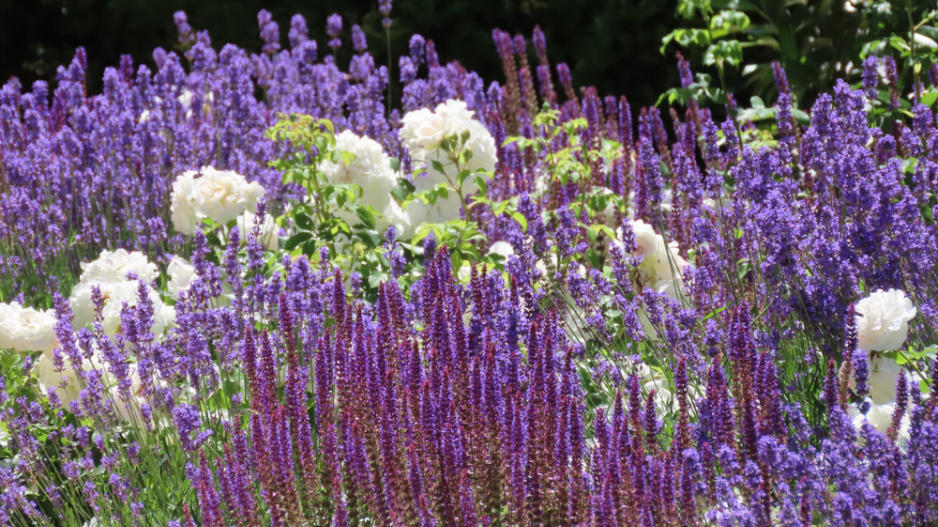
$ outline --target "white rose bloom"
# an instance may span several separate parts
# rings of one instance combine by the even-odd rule
[[[445,118],[425,108],[409,112],[402,118],[403,127],[400,132],[400,137],[405,147],[411,151],[435,149],[439,146],[444,136],[445,128]]]
[[[140,252],[128,252],[122,248],[115,251],[103,251],[96,260],[89,262],[81,262],[82,273],[80,277],[81,282],[115,282],[127,280],[127,273],[133,272],[142,280],[147,283],[151,283],[160,275],[156,265],[148,261],[146,255]]]
[[[195,191],[197,184],[195,178],[197,171],[186,171],[179,175],[172,184],[171,201],[171,221],[175,230],[186,235],[193,235],[201,220],[196,210]]]
[[[363,195],[357,203],[373,205],[377,210],[382,210],[397,181],[395,174],[390,165],[390,159],[380,144],[368,137],[360,137],[347,129],[336,136],[335,149],[352,153],[355,157],[347,162],[334,163],[330,161],[324,161],[321,168],[330,184],[356,184],[363,188]]]
[[[916,316],[917,311],[910,300],[902,290],[891,289],[887,291],[878,290],[856,303],[855,307],[858,338],[858,348],[870,351],[891,351],[899,349],[904,343],[907,337],[909,328],[907,323]]]
[[[643,387],[646,394],[654,390],[655,392],[654,400],[658,412],[667,412],[672,410],[677,411],[677,404],[666,380],[662,379],[654,378],[646,381]]]
[[[422,109],[406,113],[402,120],[403,125],[400,135],[405,147],[412,151],[416,150],[429,151],[438,148],[445,137],[459,134],[465,129],[466,123],[473,119],[473,112],[468,110],[465,101],[449,100],[438,105],[432,113],[429,109]]]
[[[48,395],[51,391],[55,391],[63,405],[67,407],[70,402],[78,399],[82,388],[82,381],[72,367],[71,362],[67,357],[63,357],[63,370],[59,372],[55,370],[54,358],[49,354],[43,353],[33,367],[32,372],[38,379],[41,391]],[[104,372],[106,371],[103,363],[96,350],[91,359],[84,359],[82,363],[82,370],[87,371],[98,370]],[[61,386],[64,381],[65,387]]]
[[[482,123],[475,120],[463,121],[460,129],[454,130],[452,135],[458,137],[465,132],[469,132],[469,137],[463,148],[472,154],[463,168],[472,172],[480,170],[491,172],[495,170],[497,158],[497,151],[494,139]],[[423,191],[428,190],[442,183],[456,183],[458,172],[449,154],[439,147],[431,150],[423,150],[411,151],[415,162],[421,165],[426,164],[426,173],[414,177],[414,184],[417,191]],[[465,196],[480,191],[474,175],[464,181],[461,188]],[[434,161],[439,163],[444,170],[441,174],[434,165]]]
[[[178,232],[192,236],[203,218],[211,218],[220,223],[226,223],[238,217],[246,210],[253,212],[257,203],[265,193],[264,187],[255,182],[248,183],[245,177],[232,171],[220,171],[207,165],[199,171],[187,171],[179,175],[173,183],[171,201],[171,219],[174,227]],[[201,172],[201,177],[196,177]]]
[[[93,286],[98,286],[105,302],[107,302],[109,297],[109,291],[116,283],[112,282],[98,283],[82,283],[80,282],[73,287],[69,299],[70,306],[73,314],[73,326],[77,329],[85,326],[94,321],[95,313],[95,308],[92,298],[92,290]]]
[[[85,326],[94,321],[95,309],[92,299],[92,288],[96,286],[100,288],[104,303],[102,309],[102,328],[107,335],[114,336],[120,331],[120,313],[124,303],[130,306],[136,306],[138,299],[137,294],[138,282],[132,281],[122,282],[100,282],[80,283],[75,286],[69,299],[73,314],[73,326],[77,329]],[[165,305],[156,292],[147,285],[149,299],[153,305],[153,326],[150,331],[155,335],[160,335],[173,323],[175,316],[174,309]]]
[[[867,400],[871,405],[866,415],[861,414],[855,404],[851,404],[848,410],[848,414],[858,432],[866,421],[877,430],[882,433],[887,433],[892,423],[892,418],[895,411],[895,403],[877,404],[869,399]],[[900,420],[897,440],[899,444],[904,444],[909,440],[910,417],[908,413],[905,413]]]
[[[121,312],[125,303],[130,307],[136,307],[138,300],[138,284],[134,282],[125,282],[112,289],[112,295],[103,308],[103,315],[102,328],[107,335],[114,336],[121,331]],[[175,309],[165,305],[154,289],[147,287],[148,295],[153,307],[153,324],[150,331],[155,335],[159,336],[172,324],[175,318]]]
[[[212,167],[203,167],[201,171],[202,177],[196,180],[194,195],[196,210],[201,216],[211,218],[220,223],[226,223],[237,218],[246,210],[253,211],[257,202],[265,193],[264,189],[256,182],[248,183],[245,177],[232,171],[223,171],[217,170]]]
[[[679,301],[680,300],[679,291],[682,296],[683,294],[683,279],[679,278],[658,281],[654,286],[655,291],[659,293],[663,293],[670,297],[671,299]]]
[[[664,292],[674,299],[678,298],[678,289],[683,289],[683,271],[690,264],[679,255],[680,248],[675,241],[666,244],[663,237],[655,232],[653,227],[641,220],[633,220],[628,222],[634,235],[636,249],[633,254],[642,258],[639,269],[646,284],[653,285],[658,292]],[[619,247],[624,250],[624,244],[619,240],[615,240]]]
[[[657,247],[655,254],[651,257],[649,262],[653,270],[654,276],[661,280],[671,280],[680,279],[683,275],[683,270],[689,263],[679,256],[679,247],[676,242],[672,241],[666,247],[662,237],[658,236]]]
[[[894,401],[896,394],[896,388],[902,367],[897,364],[895,360],[875,354],[869,357],[868,367],[869,373],[868,385],[869,383],[869,397],[877,404],[886,404]]]
[[[513,247],[511,244],[505,241],[496,241],[490,245],[488,253],[491,254],[497,254],[501,256],[506,259],[510,256],[515,254]]]
[[[278,233],[279,229],[273,217],[269,214],[265,214],[264,219],[260,226],[260,235],[258,241],[264,250],[275,251],[279,249]],[[249,211],[245,211],[238,219],[237,224],[239,228],[241,243],[245,244],[250,236],[253,232],[256,219],[256,215]]]
[[[367,137],[360,137],[347,129],[337,136],[335,148],[352,154],[356,157],[348,162],[333,163],[329,161],[324,162],[322,168],[330,184],[353,184],[361,187],[363,193],[353,204],[363,206],[370,206],[381,216],[376,218],[375,231],[382,235],[389,225],[395,225],[399,234],[406,234],[411,228],[409,214],[404,213],[390,194],[397,184],[397,177],[390,164],[390,159],[379,143]],[[355,225],[361,222],[357,215],[351,211],[341,211],[336,215],[350,225]]]
[[[414,224],[415,231],[419,225],[426,223],[442,223],[450,221],[458,220],[462,218],[461,210],[462,206],[460,199],[455,193],[450,192],[447,198],[438,197],[433,204],[423,202],[419,199],[416,199],[409,204],[405,212],[409,214]]]
[[[426,173],[414,177],[413,181],[416,191],[421,192],[429,190],[444,182],[455,185],[458,172],[449,155],[439,148],[444,138],[459,137],[468,132],[468,138],[463,148],[472,154],[463,168],[473,172],[479,170],[494,171],[497,157],[497,149],[494,139],[482,123],[472,118],[473,114],[463,101],[451,100],[441,104],[432,112],[426,109],[410,112],[403,117],[403,127],[400,133],[401,140],[412,156],[415,166],[426,165]],[[411,203],[407,210],[415,224],[426,223],[439,223],[459,219],[462,205],[457,194],[452,191],[448,197],[439,199],[432,205],[416,201]],[[479,192],[479,187],[474,176],[465,180],[460,189],[464,196]],[[436,170],[435,161],[443,171]]]
[[[382,235],[387,231],[387,226],[394,225],[395,227],[397,238],[402,240],[412,238],[415,233],[416,226],[414,225],[409,212],[404,210],[392,199],[389,203],[383,214],[383,218],[378,221],[375,229]],[[377,228],[386,223],[383,229]]]
[[[634,239],[636,247],[634,255],[642,257],[643,261],[652,259],[663,243],[659,243],[660,238],[652,226],[641,220],[634,220],[628,222],[634,235]]]
[[[0,349],[11,349],[21,353],[36,351],[51,352],[56,343],[54,328],[56,320],[53,310],[40,311],[29,307],[24,307],[16,302],[8,304],[0,304]]]
[[[169,279],[167,283],[167,290],[173,299],[178,299],[180,293],[187,290],[191,286],[192,282],[197,276],[195,267],[185,259],[178,256],[173,256],[167,268],[167,272]]]

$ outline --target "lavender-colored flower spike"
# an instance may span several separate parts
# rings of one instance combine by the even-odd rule
[[[367,49],[367,42],[366,37],[364,32],[358,24],[352,26],[351,35],[353,48],[356,52],[361,53],[365,52]]]
[[[342,30],[343,24],[342,18],[339,14],[335,13],[327,17],[327,34],[331,39],[328,44],[331,49],[335,50],[341,46],[341,40],[339,36]]]
[[[281,48],[279,40],[280,40],[279,27],[276,22],[273,21],[273,17],[269,11],[262,9],[257,16],[260,35],[264,43],[262,50],[265,54],[272,55],[276,54]]]
[[[867,98],[874,99],[878,96],[877,87],[879,83],[879,74],[878,70],[879,62],[877,58],[871,55],[865,59],[863,63],[862,82]]]
[[[391,21],[390,15],[392,8],[392,0],[379,0],[379,11],[383,16],[382,20],[382,24],[385,28],[389,28],[392,24],[392,19]]]

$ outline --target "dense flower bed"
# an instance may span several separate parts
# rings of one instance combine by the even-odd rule
[[[693,100],[683,114],[671,110],[669,131],[658,108],[643,108],[634,120],[627,100],[574,89],[567,66],[550,67],[542,33],[535,30],[530,64],[524,37],[492,33],[509,81],[488,85],[456,63],[441,66],[431,43],[416,35],[396,67],[404,87],[398,110],[386,105],[387,67],[377,66],[357,25],[350,32],[355,55],[346,72],[307,35],[303,17],[292,18],[289,49],[281,49],[278,27],[264,10],[257,16],[265,50],[255,56],[229,45],[216,53],[206,32],[193,32],[182,13],[176,16],[183,56],[157,49],[155,72],[126,60],[105,73],[102,95],[84,93],[84,53],[61,71],[54,94],[40,81],[26,94],[14,79],[0,89],[0,289],[6,302],[0,305],[0,524],[380,525],[926,525],[938,522],[938,415],[934,387],[938,284],[935,280],[938,132],[931,109],[919,104],[906,122],[897,114],[883,128],[869,124],[880,83],[877,58],[867,58],[861,90],[840,82],[833,94],[820,95],[808,118],[795,111],[780,67],[773,126],[758,128],[729,106],[721,123]],[[330,18],[331,49],[341,47],[342,19]],[[684,87],[694,83],[688,66],[679,60]]]

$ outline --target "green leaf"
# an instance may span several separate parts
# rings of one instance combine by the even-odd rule
[[[932,106],[938,99],[938,90],[934,90],[928,92],[921,97],[921,103],[926,106]]]
[[[314,224],[313,220],[307,215],[302,213],[294,214],[294,220],[298,228],[305,230],[313,230]]]
[[[373,230],[368,230],[364,231],[360,231],[356,232],[356,237],[362,241],[366,247],[370,249],[374,249],[378,247],[381,243],[381,237],[378,235],[382,235],[384,233],[377,233]]]
[[[422,224],[417,230],[412,238],[411,243],[414,247],[418,247],[423,240],[432,232],[436,233],[437,229],[433,224]]]
[[[479,176],[475,176],[474,180],[478,187],[480,188],[479,195],[483,196],[488,193],[488,186],[485,178]]]
[[[520,224],[522,231],[527,232],[528,223],[527,219],[522,213],[517,211],[510,212],[512,218]]]
[[[369,205],[356,207],[355,211],[357,216],[368,229],[374,230],[376,222],[374,209]]]
[[[404,202],[409,197],[413,195],[415,188],[412,183],[404,179],[400,179],[395,187],[392,189],[391,194],[397,201]]]
[[[284,249],[288,251],[292,250],[302,243],[306,242],[313,238],[312,233],[308,232],[301,232],[292,236],[288,239],[284,245]]]

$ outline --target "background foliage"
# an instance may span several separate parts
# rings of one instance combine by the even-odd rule
[[[545,31],[552,63],[569,62],[577,86],[595,85],[601,93],[627,93],[637,104],[651,104],[662,91],[678,82],[672,59],[654,51],[671,28],[676,3],[672,0],[500,0],[466,1],[409,0],[395,2],[393,9],[392,45],[395,57],[406,51],[409,37],[415,32],[435,41],[442,62],[456,60],[488,81],[502,79],[501,65],[490,35],[494,27],[529,37],[536,23]],[[152,64],[151,52],[157,45],[169,49],[175,45],[177,32],[172,17],[176,10],[185,10],[194,29],[207,29],[216,44],[232,43],[251,51],[259,51],[262,43],[257,33],[256,14],[262,8],[269,9],[280,26],[284,43],[291,15],[300,13],[306,18],[311,37],[317,40],[321,50],[326,49],[325,20],[334,11],[344,16],[343,38],[347,41],[351,24],[361,24],[368,34],[371,53],[380,60],[388,55],[377,1],[370,0],[288,0],[272,1],[252,0],[199,2],[177,0],[0,0],[0,46],[5,51],[0,59],[0,75],[17,75],[27,84],[37,78],[53,79],[57,65],[69,63],[77,45],[85,46],[89,56],[89,79],[99,83],[104,66],[116,64],[121,53],[130,53],[137,61]]]

